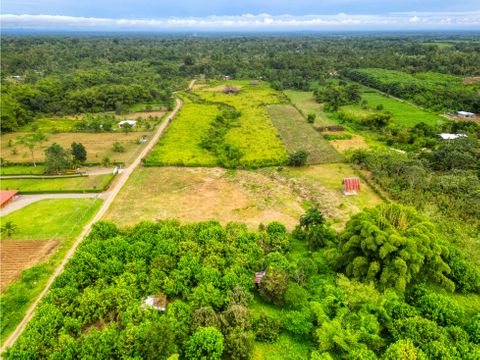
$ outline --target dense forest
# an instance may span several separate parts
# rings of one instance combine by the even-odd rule
[[[461,37],[452,37],[451,46],[445,47],[432,44],[430,37],[359,37],[274,37],[275,41],[268,37],[138,37],[85,36],[81,37],[26,37],[2,36],[2,67],[1,71],[2,91],[2,131],[12,131],[41,114],[60,115],[107,111],[122,111],[135,103],[160,103],[169,106],[172,102],[171,91],[184,88],[186,79],[202,74],[209,78],[228,76],[239,78],[262,78],[269,81],[278,89],[289,88],[308,89],[311,82],[349,69],[364,68],[379,68],[402,71],[407,73],[432,72],[462,76],[480,76],[480,43],[470,42]]]

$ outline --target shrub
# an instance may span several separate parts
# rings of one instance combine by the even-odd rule
[[[220,359],[223,353],[224,347],[224,337],[218,329],[214,327],[206,327],[198,330],[192,335],[188,341],[187,346],[186,359],[197,359],[201,360],[206,359]]]
[[[307,115],[307,119],[308,123],[314,124],[312,123],[314,123],[316,118],[316,114],[312,113],[310,113]]]
[[[284,299],[284,295],[287,289],[288,285],[288,275],[284,272],[273,268],[269,268],[266,273],[261,282],[260,281],[259,292],[263,299],[268,302],[273,303],[278,305],[282,304]]]
[[[114,152],[118,152],[120,153],[125,152],[125,148],[123,144],[119,142],[114,142],[112,145],[112,149]]]
[[[307,151],[303,150],[299,150],[289,155],[289,165],[291,166],[300,167],[298,166],[303,166],[306,164],[309,154]]]
[[[273,317],[269,316],[266,312],[262,311],[258,317],[253,320],[253,328],[255,332],[255,337],[258,341],[269,342],[275,342],[277,339],[281,329],[281,322]]]

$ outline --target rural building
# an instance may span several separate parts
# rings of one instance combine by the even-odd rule
[[[141,307],[143,310],[148,307],[154,308],[155,310],[160,311],[165,311],[166,309],[167,302],[167,298],[164,294],[160,294],[156,296],[151,295],[146,298],[142,303]]]
[[[452,140],[464,137],[468,137],[464,134],[456,134],[446,133],[443,133],[439,134],[440,138],[444,140]]]
[[[360,179],[357,177],[353,177],[349,178],[345,178],[342,180],[343,190],[344,195],[356,195],[359,190],[360,192]]]
[[[132,120],[123,120],[118,123],[118,126],[121,127],[127,124],[132,127],[135,127],[137,122],[138,121]]]
[[[472,118],[476,115],[474,113],[465,111],[458,111],[457,114],[457,116],[464,118]]]
[[[254,283],[258,286],[260,283],[262,279],[265,275],[265,274],[264,270],[263,272],[257,272],[255,275],[254,279]]]
[[[18,192],[17,190],[0,190],[0,208],[2,208],[9,204],[10,202],[14,200]]]
[[[227,86],[223,89],[223,93],[228,94],[237,94],[238,90],[236,87],[232,86]]]

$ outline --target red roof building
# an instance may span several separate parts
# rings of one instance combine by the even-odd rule
[[[2,208],[12,201],[18,192],[18,190],[0,190],[0,208]]]
[[[265,272],[257,272],[255,275],[254,279],[254,283],[257,285],[260,284],[261,281],[265,274]]]
[[[357,177],[352,177],[350,178],[344,178],[342,182],[343,186],[343,193],[346,195],[356,195],[359,190],[360,192],[360,179]]]

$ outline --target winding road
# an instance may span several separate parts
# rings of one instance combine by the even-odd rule
[[[26,312],[24,317],[17,327],[2,345],[0,349],[0,355],[9,347],[13,345],[33,316],[37,305],[47,293],[54,280],[63,272],[65,266],[75,252],[78,246],[81,242],[89,233],[93,225],[101,219],[112,203],[114,199],[128,179],[136,167],[140,165],[142,160],[154,146],[183,105],[183,102],[177,98],[175,108],[166,119],[157,129],[155,133],[147,145],[137,157],[130,166],[126,167],[116,178],[114,182],[107,191],[102,194],[104,201],[98,212],[84,227],[81,233],[67,253],[59,266],[54,271],[48,280],[46,285],[42,291],[30,306]],[[195,80],[191,80],[188,89],[192,89]]]

